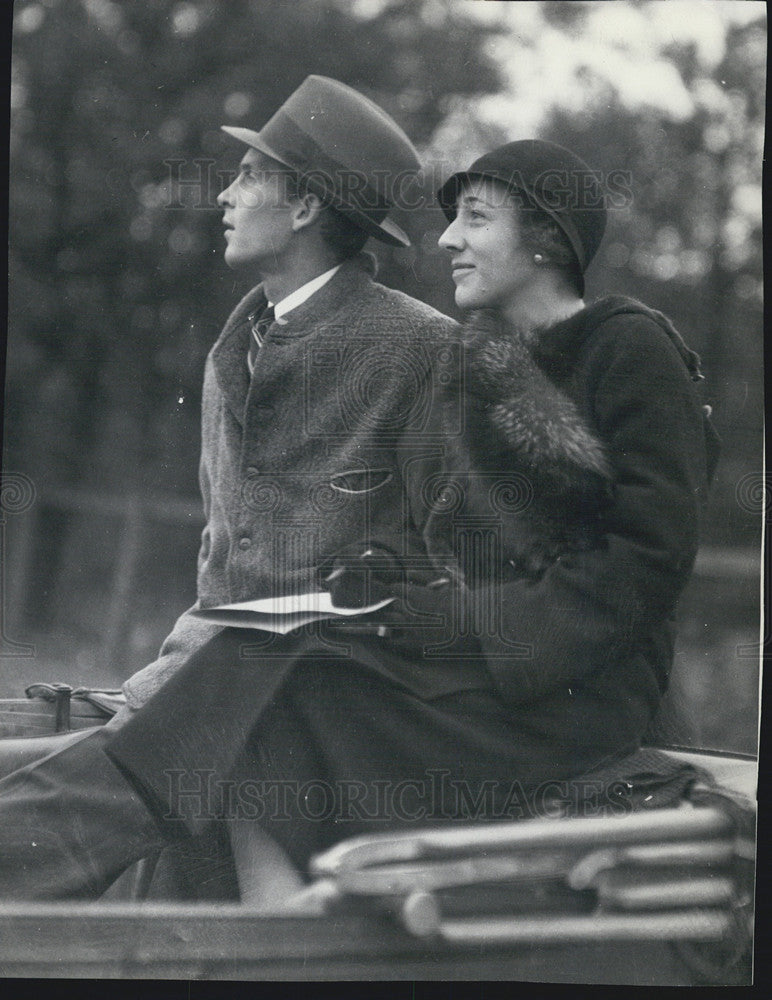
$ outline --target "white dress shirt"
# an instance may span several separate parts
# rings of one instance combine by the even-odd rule
[[[339,269],[341,265],[339,264],[317,276],[304,284],[274,305],[271,301],[267,302],[267,308],[274,308],[274,320],[279,324],[287,324],[286,314],[298,307],[324,286],[335,274]],[[247,365],[251,376],[253,372],[252,352],[247,353]]]
[[[273,306],[276,322],[282,323],[282,317],[305,302],[329,281],[339,269],[341,265],[339,264],[307,282],[275,304],[268,302],[268,307]]]

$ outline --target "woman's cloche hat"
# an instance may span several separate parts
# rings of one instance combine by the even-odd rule
[[[329,203],[370,235],[391,245],[410,246],[410,240],[401,228],[386,217],[406,180],[414,178],[421,169],[421,163],[411,141],[389,115],[373,102],[347,85],[327,77],[310,75],[258,132],[241,127],[221,126],[225,132],[279,162],[299,175],[307,188]]]
[[[568,239],[583,274],[600,244],[605,230],[607,214],[604,193],[596,174],[579,156],[555,143],[541,140],[530,139],[516,141],[503,145],[475,160],[468,170],[453,174],[438,191],[439,203],[450,222],[455,218],[457,200],[464,185],[472,178],[490,178],[500,182],[510,190],[523,196],[524,207],[533,206],[542,210],[558,224]]]

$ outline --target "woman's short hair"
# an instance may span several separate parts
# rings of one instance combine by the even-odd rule
[[[581,270],[574,251],[561,227],[545,212],[535,206],[519,204],[518,209],[521,242],[529,252],[541,254],[544,259],[544,264],[560,272],[573,291],[581,297],[583,293],[583,283]]]

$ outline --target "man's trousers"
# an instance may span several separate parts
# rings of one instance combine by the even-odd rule
[[[104,892],[125,868],[163,846],[167,841],[140,798],[106,756],[103,749],[111,732],[106,726],[79,732],[77,739],[63,739],[63,747],[13,772],[0,782],[0,898],[27,899],[96,898]]]
[[[423,699],[351,658],[314,656],[264,662],[239,658],[244,635],[227,629],[189,661],[143,708],[97,730],[0,781],[0,898],[97,898],[129,864],[169,844],[185,844],[220,823],[258,823],[303,871],[313,854],[348,836],[467,818],[493,818],[489,784],[499,798],[512,776],[514,735],[508,716],[491,691],[471,689]]]

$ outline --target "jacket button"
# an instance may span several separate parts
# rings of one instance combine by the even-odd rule
[[[249,466],[246,471],[248,477],[254,477],[259,475],[259,469],[254,466]]]
[[[238,543],[240,549],[245,550],[250,548],[252,544],[252,540],[247,536],[243,536]]]

